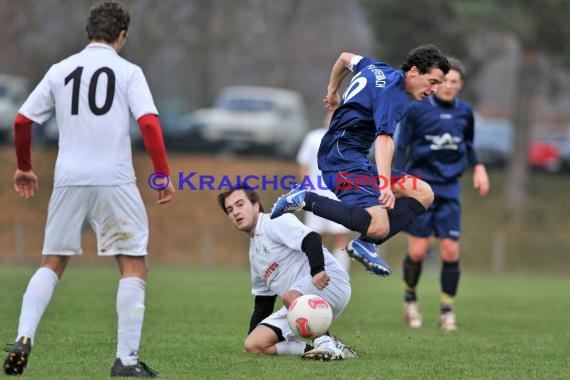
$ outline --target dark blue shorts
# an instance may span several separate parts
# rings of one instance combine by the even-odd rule
[[[429,237],[433,234],[437,238],[447,238],[455,240],[459,240],[461,228],[461,207],[458,199],[449,199],[436,197],[434,202],[426,212],[422,214],[409,226],[404,230],[409,234],[416,237]]]
[[[348,171],[323,172],[324,181],[334,194],[342,201],[351,204],[356,204],[364,207],[368,207],[380,205],[379,198],[382,190],[388,187],[386,179],[378,176],[376,166],[372,164],[364,168],[352,169]],[[392,169],[391,174],[391,180],[392,184],[406,176],[406,173],[400,170]]]

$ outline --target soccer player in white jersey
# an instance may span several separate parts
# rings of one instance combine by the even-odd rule
[[[81,227],[89,223],[97,237],[98,256],[115,256],[121,273],[116,300],[116,310],[118,317],[118,336],[116,358],[111,370],[111,376],[156,377],[157,373],[138,359],[143,322],[146,280],[148,271],[147,261],[148,221],[144,205],[135,182],[129,134],[129,111],[136,118],[155,171],[165,173],[159,181],[164,187],[157,194],[159,205],[172,200],[174,189],[168,178],[169,172],[161,130],[152,96],[142,70],[118,55],[126,40],[130,18],[128,12],[117,2],[107,1],[92,7],[86,25],[87,36],[90,42],[83,50],[53,65],[22,106],[15,120],[15,137],[17,168],[14,178],[14,189],[25,199],[33,197],[38,188],[38,180],[32,169],[31,156],[31,130],[33,122],[42,124],[55,112],[59,131],[59,151],[55,167],[54,189],[50,198],[41,266],[33,275],[24,294],[16,339],[4,363],[4,372],[9,375],[20,375],[26,367],[39,322],[72,255],[82,255],[81,240]]]
[[[327,335],[314,339],[314,347],[309,346],[294,333],[287,323],[287,310],[292,301],[304,294],[316,294],[327,300],[332,307],[334,320],[338,317],[347,305],[351,295],[351,286],[348,274],[330,253],[322,245],[321,236],[307,227],[294,216],[289,214],[273,220],[265,213],[258,194],[253,190],[242,188],[238,186],[218,195],[218,203],[235,227],[250,237],[249,257],[251,270],[252,292],[255,297],[255,304],[250,322],[249,333],[244,343],[245,352],[254,354],[277,355],[301,355],[304,359],[329,360],[338,360],[347,357],[355,357],[354,350],[346,346],[337,338]],[[277,295],[282,299],[283,307],[272,313]]]

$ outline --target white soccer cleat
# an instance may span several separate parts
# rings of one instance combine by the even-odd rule
[[[457,331],[458,329],[456,322],[456,317],[454,312],[451,311],[443,314],[440,314],[438,318],[438,324],[440,328],[444,331],[449,332]]]
[[[406,302],[404,305],[404,318],[406,325],[412,328],[421,328],[423,321],[417,302]]]
[[[353,358],[357,358],[358,356],[355,348],[350,346],[346,345],[342,340],[335,336],[331,336],[333,339],[335,343],[336,348],[342,351],[343,355],[345,359]]]
[[[344,354],[342,350],[337,347],[335,341],[329,336],[324,335],[314,340],[315,346],[312,350],[306,352],[302,355],[302,359],[308,359],[324,361],[340,360],[344,359]]]

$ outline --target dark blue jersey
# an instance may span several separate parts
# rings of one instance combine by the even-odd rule
[[[468,163],[474,165],[479,163],[473,146],[474,132],[474,117],[472,109],[468,104],[458,99],[450,103],[439,100],[434,95],[420,102],[413,102],[406,116],[399,126],[396,141],[395,167],[400,167],[405,161],[405,171],[410,174],[418,176],[431,185],[436,196],[448,198],[459,198],[460,187],[458,179],[464,172]]]
[[[367,155],[376,137],[381,134],[393,135],[398,122],[403,118],[410,104],[410,100],[404,89],[404,75],[402,71],[396,70],[384,63],[376,61],[370,58],[355,56],[352,61],[360,60],[349,68],[355,74],[343,96],[342,103],[334,112],[329,129],[322,139],[318,155],[319,168],[323,171],[339,171],[352,169],[368,163]]]

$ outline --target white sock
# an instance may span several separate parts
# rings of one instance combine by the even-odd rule
[[[284,341],[276,343],[277,355],[302,355],[305,351],[306,344],[302,341],[298,340],[290,340],[288,341]]]
[[[116,306],[118,318],[118,331],[117,352],[116,357],[120,358],[124,365],[135,365],[138,361],[138,353],[141,337],[145,306],[144,307],[146,282],[140,278],[134,277],[122,278],[119,282]]]
[[[332,253],[335,258],[341,265],[345,270],[348,273],[350,269],[351,261],[351,259],[348,255],[345,249],[341,248],[342,249],[337,249]]]
[[[29,337],[34,342],[36,331],[42,316],[51,299],[55,287],[58,283],[59,279],[55,272],[46,267],[41,267],[34,273],[29,282],[25,293],[23,296],[22,306],[20,315],[17,340],[23,336]]]

